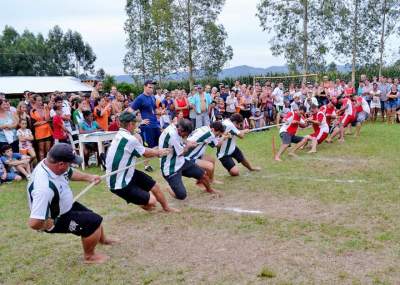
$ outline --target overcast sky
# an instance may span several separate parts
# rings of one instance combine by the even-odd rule
[[[107,73],[116,75],[124,74],[122,60],[126,52],[125,45],[126,37],[123,28],[126,17],[124,9],[126,0],[18,0],[1,0],[0,19],[0,27],[2,31],[5,25],[13,26],[20,32],[27,29],[35,33],[40,32],[46,34],[53,26],[58,25],[64,30],[71,29],[80,32],[85,40],[91,45],[97,55],[96,68],[103,67]],[[230,67],[241,65],[248,65],[256,67],[267,67],[273,65],[281,65],[285,61],[281,58],[273,57],[268,47],[268,35],[261,30],[258,19],[255,17],[257,0],[226,0],[226,4],[219,18],[219,22],[225,26],[229,36],[228,43],[233,47],[234,57],[226,66]]]

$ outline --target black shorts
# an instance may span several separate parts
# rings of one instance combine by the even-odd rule
[[[303,141],[303,137],[289,134],[288,132],[284,132],[280,134],[281,140],[282,138],[282,143],[286,145],[290,145],[292,143],[299,143],[302,139]]]
[[[244,160],[245,159],[243,154],[239,148],[237,147],[236,147],[232,154],[227,156],[225,156],[219,159],[224,168],[228,170],[229,172],[235,165],[235,161],[234,163],[233,157],[238,163],[242,163]]]
[[[240,110],[240,114],[241,114],[243,118],[248,119],[251,117],[251,111],[249,110]]]
[[[201,168],[195,164],[196,163],[192,160],[185,160],[185,162],[181,169],[179,171],[168,176],[164,176],[164,177],[175,194],[176,198],[180,200],[184,200],[187,196],[187,192],[182,180],[182,176],[199,180],[204,176],[205,171]]]
[[[87,237],[91,235],[98,229],[102,222],[103,218],[99,215],[95,213],[78,202],[74,202],[70,211],[62,215],[55,220],[55,227],[50,231],[46,231],[49,233],[70,233],[79,236],[83,237]]]
[[[153,148],[158,146],[159,138],[161,134],[160,129],[158,128],[141,127],[141,132],[140,134],[143,140],[144,147],[145,146],[149,148]]]
[[[149,203],[150,195],[150,190],[155,186],[156,182],[148,175],[138,170],[135,170],[134,174],[131,180],[128,185],[124,188],[110,191],[125,200],[128,204],[131,203],[138,205],[146,205]]]

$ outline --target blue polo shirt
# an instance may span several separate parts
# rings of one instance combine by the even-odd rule
[[[142,119],[148,119],[150,122],[150,124],[146,126],[147,125],[143,125],[140,127],[147,128],[160,128],[159,123],[156,116],[156,100],[154,96],[153,95],[149,96],[146,95],[142,93],[131,103],[131,108],[134,110],[139,110],[141,114]]]

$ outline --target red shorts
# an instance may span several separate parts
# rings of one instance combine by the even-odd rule
[[[317,139],[318,143],[319,144],[320,144],[327,138],[329,133],[328,132],[324,132],[320,130],[318,132],[314,132],[314,133],[310,135],[310,137],[315,138]]]
[[[344,128],[345,127],[346,127],[355,120],[355,116],[345,114],[340,117],[340,122]]]

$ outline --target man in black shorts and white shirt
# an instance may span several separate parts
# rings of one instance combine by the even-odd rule
[[[160,136],[159,145],[159,149],[166,148],[171,149],[171,151],[168,155],[161,158],[160,163],[162,173],[172,190],[170,194],[177,199],[182,200],[186,199],[187,192],[182,180],[182,176],[190,178],[194,178],[205,187],[206,192],[214,194],[219,194],[216,190],[212,189],[210,185],[210,180],[205,171],[197,165],[196,165],[194,160],[185,160],[185,154],[198,145],[197,143],[192,141],[187,141],[185,146],[183,142],[183,139],[187,138],[192,131],[193,127],[192,122],[186,119],[182,119],[178,121],[176,126],[172,124],[166,128]]]
[[[36,167],[33,172],[27,187],[29,205],[31,210],[30,217],[28,224],[32,229],[49,233],[71,233],[81,237],[83,247],[85,263],[104,263],[109,257],[99,253],[95,253],[95,248],[98,243],[105,244],[111,244],[116,241],[105,237],[102,225],[102,217],[87,208],[81,204],[73,201],[73,194],[69,185],[69,181],[82,181],[99,183],[101,179],[96,175],[85,174],[75,170],[70,167],[71,163],[78,164],[82,163],[82,159],[74,154],[70,144],[58,143],[53,146],[47,154],[47,158],[41,161]]]
[[[249,162],[244,156],[240,149],[236,145],[236,137],[243,139],[245,135],[250,131],[247,129],[241,131],[238,129],[242,129],[243,122],[243,118],[241,114],[235,113],[228,119],[223,120],[222,123],[225,128],[225,133],[230,137],[223,141],[217,152],[217,156],[221,163],[231,176],[239,176],[239,168],[235,164],[234,159],[241,164],[251,171],[258,171],[261,169],[258,167],[253,167]]]
[[[107,183],[112,193],[122,198],[128,203],[139,205],[146,210],[153,210],[158,201],[165,212],[177,212],[178,210],[169,207],[167,202],[158,184],[148,175],[132,166],[126,170],[117,174],[112,175],[107,178]],[[170,149],[153,149],[144,147],[140,141],[132,134],[136,127],[136,116],[131,112],[124,111],[119,117],[120,127],[107,152],[106,163],[106,173],[110,173],[136,163],[136,159],[143,156],[147,158],[156,157],[163,157],[170,153]]]

